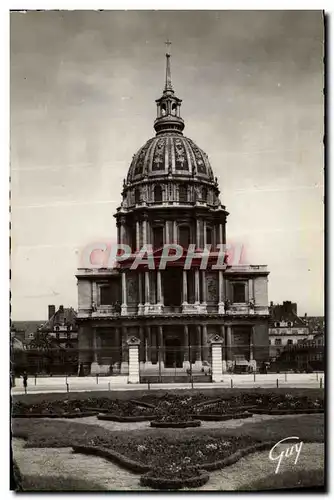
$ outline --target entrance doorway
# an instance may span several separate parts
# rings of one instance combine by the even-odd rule
[[[183,364],[183,353],[181,347],[181,342],[179,338],[175,337],[171,338],[167,338],[165,341],[165,368],[182,368]]]

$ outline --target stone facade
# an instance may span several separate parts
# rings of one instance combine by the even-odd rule
[[[162,96],[157,102],[157,118],[153,124],[158,135],[151,139],[135,154],[123,185],[122,202],[115,215],[119,243],[131,246],[131,257],[116,269],[78,269],[78,297],[79,344],[84,349],[80,356],[80,362],[85,363],[87,371],[104,371],[111,365],[127,374],[131,360],[129,341],[132,337],[138,339],[139,366],[143,373],[165,372],[176,367],[185,372],[190,368],[199,371],[213,361],[210,345],[213,337],[221,338],[221,365],[216,363],[223,371],[237,364],[255,368],[256,362],[268,359],[268,302],[267,293],[268,271],[266,266],[238,265],[227,262],[218,270],[213,267],[217,262],[219,245],[226,245],[226,222],[228,213],[219,198],[220,193],[217,179],[213,175],[207,155],[189,139],[183,136],[184,122],[180,115],[181,100],[175,96],[170,79],[170,58],[167,54],[166,86]],[[205,245],[212,245],[206,269],[200,269],[200,259],[194,259],[189,269],[184,268],[185,256],[175,262],[169,262],[164,270],[159,267],[162,245],[170,243],[178,244],[186,250],[191,243],[201,252]],[[154,270],[143,264],[134,271],[131,266],[142,246],[153,245]],[[87,354],[87,346],[91,346],[91,351]]]

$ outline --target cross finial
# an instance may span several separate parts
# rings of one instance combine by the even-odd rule
[[[170,47],[172,43],[168,38],[165,43],[166,47],[166,54],[169,55],[170,55]]]

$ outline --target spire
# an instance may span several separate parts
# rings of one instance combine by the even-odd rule
[[[170,47],[171,43],[168,39],[165,43],[167,48],[166,53],[166,76],[165,85],[162,96],[156,100],[157,106],[157,117],[154,123],[154,128],[157,134],[160,134],[166,132],[173,132],[181,135],[184,128],[184,122],[180,115],[180,108],[182,100],[175,96],[171,80],[170,53]]]
[[[170,56],[171,58],[170,51],[170,47],[171,43],[168,39],[165,43],[166,45],[166,76],[165,87],[164,92],[174,92],[173,89],[171,79],[171,75]]]

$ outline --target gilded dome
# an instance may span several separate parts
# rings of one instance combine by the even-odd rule
[[[139,150],[134,156],[127,175],[127,184],[131,184],[146,179],[153,179],[157,177],[171,175],[172,177],[191,176],[203,181],[214,182],[213,173],[207,155],[190,139],[184,136],[178,131],[165,130],[160,132],[157,136],[150,139]]]

